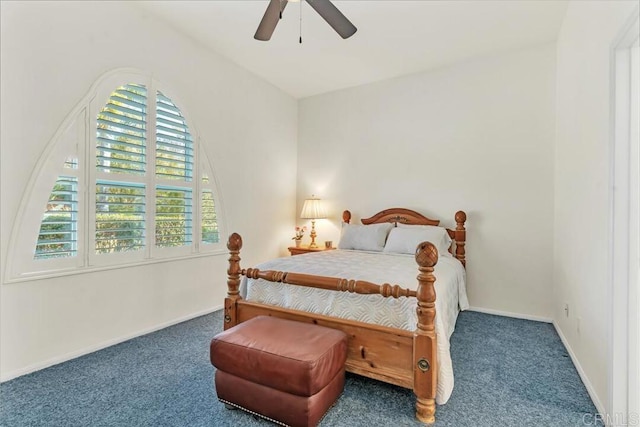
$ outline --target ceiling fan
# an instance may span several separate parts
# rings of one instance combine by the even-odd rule
[[[358,30],[336,7],[330,0],[305,0],[344,40],[352,35]],[[260,23],[254,36],[256,40],[266,41],[270,39],[281,16],[283,11],[289,1],[296,2],[302,0],[271,0]]]

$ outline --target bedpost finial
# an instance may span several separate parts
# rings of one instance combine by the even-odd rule
[[[342,216],[343,222],[348,223],[346,224],[350,223],[351,217],[351,212],[348,210],[344,210]]]
[[[242,240],[241,236],[237,233],[232,233],[229,237],[227,244],[227,246],[228,250],[233,251],[239,251],[242,247]]]
[[[421,267],[434,267],[438,260],[438,251],[435,245],[430,242],[426,241],[419,244],[416,249],[415,258],[417,264]]]
[[[458,211],[455,215],[455,219],[458,224],[466,222],[467,216],[465,212],[463,211]]]

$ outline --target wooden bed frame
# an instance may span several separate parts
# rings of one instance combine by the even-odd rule
[[[434,267],[438,260],[438,251],[432,243],[424,242],[417,247],[415,257],[419,269],[417,290],[413,290],[386,283],[380,285],[364,281],[280,271],[250,269],[241,269],[239,252],[242,247],[242,238],[235,232],[228,239],[227,246],[230,252],[228,275],[228,291],[224,306],[224,330],[260,315],[266,315],[316,324],[344,331],[349,337],[346,371],[411,389],[416,395],[416,419],[427,424],[435,422],[435,403],[438,367],[435,325],[435,311]],[[366,294],[378,294],[384,297],[415,297],[417,301],[417,326],[414,332],[410,331],[253,302],[242,299],[239,293],[241,275],[251,278],[328,290]],[[364,225],[389,222],[417,225],[439,225],[439,221],[431,219],[409,209],[395,208],[382,211],[371,217],[360,220]],[[462,210],[455,213],[456,229],[446,229],[453,241],[450,251],[465,266],[466,214]],[[351,212],[344,210],[343,219],[348,224],[351,219]]]

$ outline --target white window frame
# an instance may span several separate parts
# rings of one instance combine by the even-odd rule
[[[11,234],[5,280],[7,284],[33,279],[69,275],[127,266],[138,265],[219,254],[226,254],[224,218],[219,187],[213,168],[201,146],[202,142],[190,115],[174,90],[164,84],[159,84],[149,73],[130,69],[119,69],[105,74],[96,81],[87,94],[69,114],[49,142],[35,168],[23,197]],[[103,109],[111,93],[119,87],[130,83],[144,84],[148,92],[146,161],[147,168],[144,176],[127,175],[118,177],[97,172],[95,164],[96,148],[96,121],[98,112]],[[144,250],[104,254],[95,254],[95,191],[96,179],[145,183],[147,219],[145,223],[146,243]],[[58,175],[78,175],[78,255],[73,257],[34,260],[34,253],[45,206]],[[158,90],[171,99],[186,119],[194,146],[193,178],[191,182],[156,179],[155,168],[155,140],[156,94]],[[155,247],[155,193],[157,185],[189,188],[193,191],[192,244],[180,247]],[[207,173],[210,181],[208,187],[213,191],[219,234],[219,242],[214,244],[201,244],[201,172]],[[64,169],[65,158],[78,157],[78,170]]]

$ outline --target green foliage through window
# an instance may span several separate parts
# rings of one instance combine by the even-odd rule
[[[170,187],[161,187],[156,188],[156,215],[155,219],[156,229],[156,247],[170,247],[190,245],[192,241],[192,191],[186,188]]]
[[[213,193],[210,189],[204,189],[202,192],[202,222],[201,227],[202,239],[202,243],[208,244],[219,243],[219,235],[218,224]]]
[[[95,247],[96,253],[109,253],[144,249],[145,244],[145,185],[138,184],[102,181],[98,181],[96,187],[96,194]]]
[[[158,91],[156,109],[156,176],[163,179],[182,180],[188,182],[192,181],[193,165],[193,141],[185,120],[181,112],[171,100]]]
[[[119,88],[112,93],[107,104],[97,116],[97,150],[96,163],[98,171],[108,173],[144,175],[146,167],[146,131],[147,89],[141,85],[129,84]]]
[[[52,190],[42,219],[35,252],[34,259],[45,259],[75,256],[77,252],[77,232],[78,192],[77,188],[78,182],[76,177],[66,176],[59,176]]]

